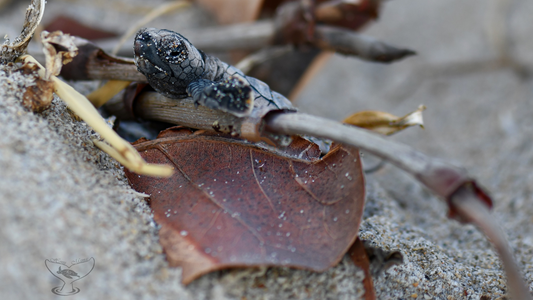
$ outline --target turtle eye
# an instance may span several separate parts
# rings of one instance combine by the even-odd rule
[[[163,40],[161,44],[162,48],[160,54],[162,58],[171,64],[180,64],[188,58],[188,51],[186,46],[179,40]]]

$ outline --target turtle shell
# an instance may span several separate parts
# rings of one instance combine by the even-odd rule
[[[229,66],[226,73],[231,76],[237,74],[245,78],[252,88],[254,95],[254,105],[250,114],[242,119],[240,130],[240,135],[248,140],[256,142],[263,141],[274,146],[287,146],[291,141],[290,137],[280,135],[276,135],[264,132],[262,123],[263,119],[268,113],[276,111],[295,111],[297,110],[287,98],[280,94],[271,90],[269,86],[264,82],[253,77],[247,76],[240,70],[233,66]]]

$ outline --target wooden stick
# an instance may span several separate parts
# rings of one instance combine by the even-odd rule
[[[146,82],[145,77],[136,70],[133,59],[113,56],[108,54],[102,49],[88,41],[78,38],[77,43],[79,53],[72,63],[65,65],[61,74],[67,79],[78,80],[117,80]],[[394,47],[370,37],[358,34],[348,30],[327,26],[317,26],[315,33],[316,38],[312,45],[326,50],[335,51],[348,55],[357,56],[365,60],[388,63],[395,61],[414,54],[411,50]],[[196,31],[181,31],[185,36],[190,38],[193,44],[200,49],[214,51],[218,51],[234,49],[251,49],[252,46],[265,47],[269,45],[275,33],[274,23],[270,21],[263,21],[250,24],[244,24]],[[131,46],[127,46],[131,54]]]

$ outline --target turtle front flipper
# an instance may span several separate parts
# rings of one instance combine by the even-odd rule
[[[217,82],[205,79],[199,79],[190,83],[187,88],[188,94],[194,99],[195,103],[214,109],[220,110],[234,115],[238,117],[244,117],[249,115],[253,107],[253,92],[247,80],[241,75],[236,74],[223,81]]]

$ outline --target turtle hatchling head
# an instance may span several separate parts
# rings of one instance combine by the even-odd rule
[[[187,95],[186,88],[189,83],[201,77],[204,72],[205,65],[204,60],[204,54],[193,46],[186,38],[175,32],[166,29],[146,28],[142,28],[137,34],[135,38],[134,47],[135,63],[138,70],[146,76],[151,86],[159,92],[173,98]]]

